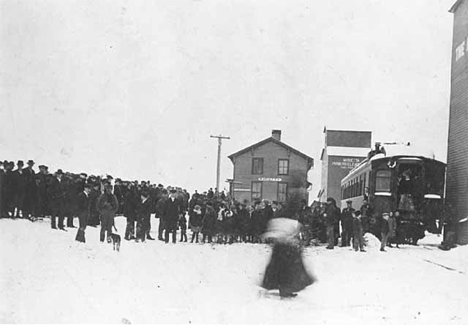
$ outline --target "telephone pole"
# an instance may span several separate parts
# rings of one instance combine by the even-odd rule
[[[230,137],[223,136],[219,135],[220,136],[214,136],[210,135],[211,138],[217,138],[218,140],[218,150],[217,165],[217,169],[216,188],[216,195],[217,197],[219,193],[220,179],[220,167],[221,153],[222,139],[230,139]]]

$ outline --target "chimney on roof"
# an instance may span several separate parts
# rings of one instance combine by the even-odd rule
[[[281,130],[272,130],[272,137],[277,140],[280,141],[281,141],[281,132],[282,134]]]

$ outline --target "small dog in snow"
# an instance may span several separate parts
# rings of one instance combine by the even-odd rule
[[[117,250],[119,253],[120,249],[121,241],[121,236],[115,233],[111,233],[108,238],[108,242],[111,243],[113,243],[113,250]],[[116,232],[118,231],[114,225],[113,227]]]

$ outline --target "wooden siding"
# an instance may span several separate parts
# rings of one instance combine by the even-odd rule
[[[251,182],[260,181],[263,183],[262,194],[262,199],[272,200],[277,200],[279,178],[283,182],[288,183],[288,193],[299,193],[301,198],[308,199],[307,186],[308,160],[303,157],[298,155],[284,147],[270,141],[252,149],[233,158],[234,168],[234,198],[242,203],[245,200],[251,202]],[[263,158],[264,163],[263,170],[263,174],[258,174],[252,175],[252,158]],[[289,159],[289,175],[278,175],[278,159]],[[297,184],[296,179],[302,179],[301,184]]]
[[[452,204],[454,211],[459,219],[468,217],[468,52],[457,61],[455,55],[455,50],[463,41],[467,42],[468,32],[468,1],[460,1],[454,13],[454,21],[452,55],[451,84],[448,148],[447,167],[447,188],[446,193],[447,201]],[[463,244],[468,244],[468,226],[459,228],[459,242]]]

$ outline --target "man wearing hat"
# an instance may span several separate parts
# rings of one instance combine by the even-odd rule
[[[14,175],[13,170],[14,166],[14,162],[4,161],[4,171],[5,169],[3,180],[3,196],[2,198],[4,203],[3,207],[4,211],[4,216],[9,217],[13,216],[14,204]]]
[[[355,210],[352,206],[352,200],[348,200],[346,201],[347,207],[342,210],[341,217],[341,224],[342,234],[341,243],[341,247],[346,247],[351,245],[351,240],[353,233],[353,214]]]
[[[23,213],[27,218],[31,218],[33,213],[36,193],[36,187],[35,172],[33,168],[34,164],[34,160],[27,161],[28,167],[23,170],[26,180],[26,188],[25,193],[24,204],[23,209],[24,209]]]
[[[57,229],[56,220],[58,216],[58,228],[65,231],[64,225],[65,205],[65,198],[66,190],[63,178],[64,173],[60,168],[51,180],[51,182],[48,188],[48,197],[51,207],[51,225],[52,229]]]
[[[381,251],[385,252],[385,248],[387,244],[387,240],[389,232],[389,225],[388,221],[389,217],[389,213],[388,212],[384,212],[382,216],[381,231],[381,246],[380,251]]]
[[[38,218],[44,217],[49,211],[49,206],[47,190],[48,183],[49,177],[47,173],[47,166],[43,165],[39,165],[39,172],[36,176],[37,181],[36,182],[37,189],[36,200],[36,205],[35,210],[36,212],[35,217]]]
[[[112,192],[112,185],[107,183],[104,187],[104,193],[98,198],[97,205],[97,209],[100,214],[101,225],[100,236],[100,241],[103,242],[107,237],[107,242],[111,242],[112,227],[114,226],[114,222],[115,214],[118,209],[118,202],[116,197]]]
[[[23,210],[26,191],[27,180],[23,170],[24,162],[20,160],[17,163],[17,169],[13,172],[14,184],[14,209],[15,207],[14,217],[20,217],[20,210],[23,218],[24,216],[24,212]]]
[[[84,184],[83,190],[77,196],[76,208],[77,216],[79,220],[79,226],[77,234],[75,240],[81,242],[85,243],[85,231],[89,217],[90,213],[90,199],[89,195],[91,191],[91,184]]]
[[[155,218],[159,218],[158,235],[158,240],[164,241],[164,237],[163,235],[165,227],[164,226],[164,220],[163,215],[164,217],[166,203],[169,198],[168,197],[168,193],[166,189],[162,189],[160,198],[156,204],[156,213]]]
[[[115,195],[117,199],[119,204],[119,208],[117,212],[119,215],[123,213],[124,203],[124,198],[122,182],[120,178],[116,178],[114,186],[114,195]]]
[[[127,221],[124,239],[127,240],[131,240],[136,239],[135,234],[135,224],[137,220],[137,210],[139,202],[139,196],[136,188],[133,183],[130,182],[127,186],[128,190],[125,196],[123,213]]]
[[[165,205],[164,209],[164,213],[162,218],[164,223],[164,228],[165,232],[164,237],[165,242],[168,243],[169,241],[169,234],[172,233],[172,242],[176,244],[176,234],[179,215],[182,211],[180,202],[177,198],[177,193],[174,189],[170,191],[170,196]]]
[[[327,197],[327,206],[326,206],[324,215],[327,232],[328,246],[325,248],[330,249],[334,249],[335,243],[335,225],[336,223],[339,219],[340,215],[340,211],[336,206],[336,202],[333,198],[329,197],[328,199]]]

